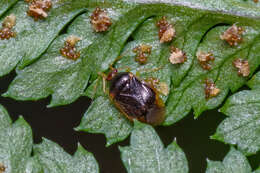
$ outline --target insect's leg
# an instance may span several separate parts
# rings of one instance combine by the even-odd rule
[[[101,72],[98,73],[102,78],[103,92],[106,93],[106,85],[107,75],[105,73]]]

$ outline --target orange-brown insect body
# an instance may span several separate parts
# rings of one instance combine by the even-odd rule
[[[31,0],[29,6],[29,11],[28,9],[27,14],[35,19],[35,20],[42,19],[46,18],[48,16],[47,12],[51,9],[52,5],[52,1],[50,0]],[[28,0],[27,2],[29,2]]]
[[[117,108],[130,120],[137,119],[140,121],[153,125],[157,125],[161,124],[164,120],[165,113],[165,109],[163,101],[161,100],[157,91],[153,87],[142,81],[138,80],[132,73],[125,72],[121,73],[118,73],[112,80],[110,84],[109,96]]]
[[[101,9],[97,7],[91,16],[91,20],[90,21],[94,30],[97,32],[102,32],[107,31],[112,24],[112,23],[106,11],[102,10]]]

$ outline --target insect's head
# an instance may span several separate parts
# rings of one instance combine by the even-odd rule
[[[106,78],[107,81],[111,81],[116,75],[118,72],[119,71],[115,68],[111,67],[111,71],[109,73]]]

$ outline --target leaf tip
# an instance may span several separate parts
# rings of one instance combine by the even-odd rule
[[[107,142],[105,146],[107,147],[107,148],[111,146],[114,142],[113,142],[108,139],[107,138]]]
[[[170,145],[172,145],[178,148],[179,148],[179,145],[177,143],[177,139],[176,136]]]
[[[123,152],[124,148],[125,147],[119,146],[118,147],[119,151],[122,152]]]
[[[76,127],[72,129],[78,132],[83,130],[82,129],[80,125],[77,127]]]
[[[50,108],[52,108],[56,106],[58,105],[56,105],[51,102],[50,104],[45,107]]]
[[[223,113],[224,111],[224,107],[222,107],[218,109],[218,112]]]
[[[223,136],[217,133],[213,134],[215,135],[210,136],[210,139],[214,140],[223,141]]]
[[[77,132],[81,130],[80,126],[73,128],[73,130],[77,131]]]
[[[210,161],[210,159],[208,158],[206,158],[206,162],[209,163]]]
[[[15,122],[17,123],[21,123],[27,125],[29,128],[30,126],[29,125],[23,117],[23,116],[20,115],[18,118],[19,119]]]
[[[8,91],[4,93],[0,96],[5,97],[10,97],[10,95]]]
[[[84,147],[78,142],[77,145],[77,151],[84,151],[85,152],[86,151]]]
[[[195,120],[201,115],[202,111],[200,110],[196,110],[196,107],[194,113],[194,118]]]
[[[195,113],[194,118],[194,120],[197,120],[200,115]]]
[[[121,155],[123,155],[123,153],[127,151],[128,148],[129,150],[129,146],[118,146],[118,150],[120,151]]]
[[[175,143],[177,143],[177,138],[175,137],[173,141]]]

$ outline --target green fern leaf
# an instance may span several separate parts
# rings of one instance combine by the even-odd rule
[[[41,173],[45,172],[60,173],[68,172],[75,173],[98,173],[99,169],[96,161],[92,154],[88,152],[82,147],[79,145],[77,151],[74,156],[71,156],[64,151],[63,149],[53,142],[46,139],[40,144],[35,145],[33,150],[33,141],[32,132],[31,128],[25,120],[21,117],[14,123],[12,124],[11,120],[6,110],[0,105],[0,172],[9,173]]]
[[[219,126],[216,132],[217,133],[211,137],[213,138],[232,145],[237,145],[239,150],[241,150],[244,154],[249,155],[255,154],[260,148],[260,92],[259,88],[260,84],[259,80],[260,76],[260,73],[257,73],[249,82],[249,86],[253,89],[239,92],[230,97],[222,108],[220,109],[222,113],[226,114],[228,116]]]

